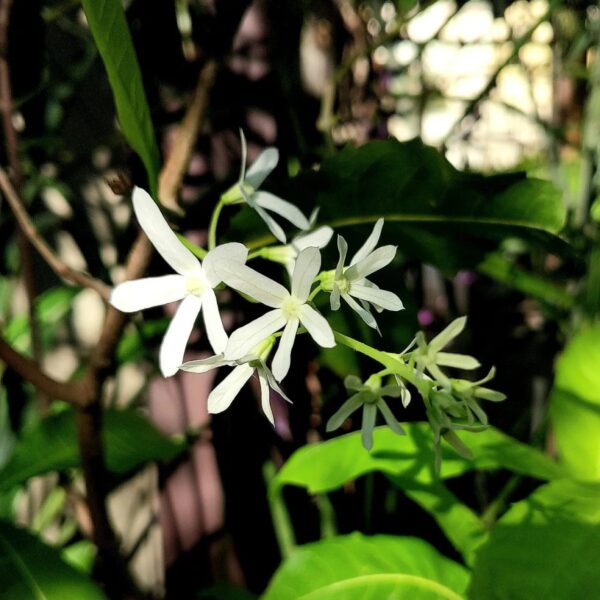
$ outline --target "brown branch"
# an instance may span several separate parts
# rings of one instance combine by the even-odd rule
[[[201,127],[208,102],[210,91],[214,82],[217,68],[215,61],[209,61],[200,72],[193,96],[184,118],[178,128],[174,146],[165,163],[159,177],[159,200],[162,205],[179,214],[183,213],[177,202],[177,194],[186,171]]]
[[[108,286],[101,281],[83,273],[73,269],[67,265],[59,258],[41,235],[32,221],[10,180],[6,172],[0,166],[0,187],[22,231],[30,242],[36,249],[45,261],[58,276],[77,285],[95,290],[104,300],[108,301],[110,291]]]

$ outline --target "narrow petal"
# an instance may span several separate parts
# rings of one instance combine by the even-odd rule
[[[188,340],[201,307],[201,298],[194,295],[188,295],[183,300],[177,310],[166,332],[161,345],[159,355],[159,360],[160,368],[164,376],[168,377],[175,374],[183,361],[183,357]]]
[[[261,207],[256,204],[251,205],[263,221],[264,221],[268,228],[277,240],[284,244],[285,244],[287,239],[284,231],[278,223]]]
[[[202,305],[203,319],[208,339],[215,353],[221,353],[225,350],[228,340],[221,318],[218,307],[216,296],[212,289],[206,289],[202,295]]]
[[[208,398],[208,412],[212,414],[220,413],[227,409],[254,372],[254,368],[247,363],[236,367],[222,382],[213,389]]]
[[[298,253],[305,248],[311,247],[324,248],[329,242],[333,234],[333,229],[328,226],[323,226],[309,233],[297,236],[291,243],[291,245],[296,251]]]
[[[507,396],[503,393],[484,387],[476,388],[474,392],[474,396],[481,399],[494,402],[498,402],[506,400]]]
[[[258,373],[261,395],[261,404],[263,412],[270,422],[274,425],[274,419],[270,402],[270,389],[267,378],[264,373],[263,374],[259,368]]]
[[[267,210],[279,215],[291,223],[299,229],[306,230],[310,228],[310,223],[303,213],[293,204],[271,193],[263,191],[258,191],[253,195],[253,199],[257,205]]]
[[[377,406],[384,417],[385,421],[392,431],[398,435],[405,435],[405,432],[393,414],[386,402],[382,399],[380,399]]]
[[[185,275],[197,271],[200,265],[198,260],[179,240],[168,224],[157,205],[146,191],[136,186],[133,191],[132,200],[136,217],[142,228],[153,245],[167,263],[178,273]]]
[[[377,409],[375,404],[364,404],[363,409],[363,415],[361,429],[361,436],[363,445],[367,450],[371,450],[373,445],[373,431],[376,419]]]
[[[322,347],[329,348],[334,347],[336,344],[333,332],[330,325],[322,315],[309,305],[305,304],[302,308],[300,318],[301,322],[315,342]]]
[[[248,250],[243,244],[235,242],[220,245],[208,252],[202,263],[202,266],[205,272],[208,281],[213,288],[217,286],[221,281],[218,272],[218,263],[223,260],[226,260],[237,263],[243,264],[247,261]]]
[[[364,385],[359,377],[355,375],[348,375],[344,380],[344,385],[348,390],[359,391],[363,389]]]
[[[352,259],[350,265],[353,265],[359,262],[368,256],[375,248],[379,240],[384,222],[384,218],[380,218],[376,223],[371,233],[361,248],[357,252]]]
[[[301,251],[296,260],[291,283],[291,293],[302,302],[306,302],[309,296],[312,284],[316,276],[319,272],[321,264],[321,258],[320,251],[315,247],[309,247]]]
[[[268,306],[275,308],[280,306],[289,296],[289,292],[280,284],[261,274],[248,266],[232,261],[223,259],[218,261],[214,266],[217,276],[230,287],[247,295]]]
[[[402,393],[403,386],[397,385],[387,385],[380,388],[378,392],[380,396],[385,396],[395,398],[401,397]]]
[[[331,310],[335,311],[339,310],[340,306],[340,293],[339,286],[334,282],[332,290],[330,297],[330,304]]]
[[[286,321],[280,309],[276,309],[268,312],[260,317],[235,331],[230,337],[225,352],[226,359],[238,359],[246,355],[265,339],[280,329],[285,325]]]
[[[359,284],[360,283],[352,283],[349,292],[354,297],[364,300],[384,309],[394,311],[398,311],[404,309],[403,304],[397,295],[392,292]]]
[[[272,371],[275,378],[280,383],[288,373],[291,363],[291,352],[299,325],[298,319],[290,319],[285,326],[283,333],[280,339],[279,344],[272,363]]]
[[[249,184],[254,190],[258,189],[260,186],[277,165],[279,160],[279,153],[277,149],[270,147],[262,151],[252,165],[246,172],[245,179],[245,183]]]
[[[466,317],[464,316],[454,320],[443,330],[429,342],[429,348],[437,352],[446,346],[449,342],[460,334],[464,329],[466,325]]]
[[[348,247],[347,243],[341,235],[337,235],[337,243],[339,255],[338,262],[336,266],[335,273],[335,279],[341,279],[347,254]]]
[[[396,255],[397,247],[389,245],[377,249],[361,261],[356,263],[345,271],[345,276],[351,281],[358,281],[381,269],[390,263]]]
[[[246,140],[245,135],[242,129],[240,128],[241,152],[241,165],[239,183],[243,184],[245,178],[247,158],[247,144]]]
[[[440,366],[452,367],[467,370],[471,370],[479,368],[481,366],[478,360],[471,356],[452,353],[438,352],[436,355],[436,363]]]
[[[290,399],[280,387],[278,384],[269,368],[264,363],[260,363],[262,364],[262,371],[267,379],[270,387],[276,392],[285,400],[290,403],[293,403]]]
[[[155,306],[159,306],[182,299],[187,293],[185,276],[173,274],[159,277],[146,278],[129,281],[117,285],[111,292],[110,303],[119,310],[125,312],[134,312]]]
[[[217,354],[210,357],[203,359],[188,361],[180,365],[179,369],[184,371],[198,373],[204,373],[222,366],[235,366],[235,361],[226,361],[223,354]]]
[[[378,326],[376,321],[372,314],[367,310],[360,306],[351,296],[347,294],[343,294],[342,297],[348,304],[363,320],[368,326],[374,329],[378,330]]]
[[[361,406],[363,402],[363,396],[359,393],[352,396],[342,404],[342,406],[331,416],[326,425],[326,431],[329,432],[333,431],[339,428],[349,416]]]

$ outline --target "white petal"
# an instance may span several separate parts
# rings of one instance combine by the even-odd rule
[[[179,369],[184,371],[198,373],[204,373],[213,370],[222,366],[234,366],[236,361],[229,361],[225,360],[223,354],[218,354],[207,358],[198,360],[188,361],[180,365]]]
[[[330,304],[331,310],[335,311],[339,310],[340,306],[340,291],[338,285],[334,282],[332,291],[330,297]]]
[[[261,274],[248,266],[228,260],[223,259],[219,261],[214,265],[216,273],[220,279],[232,288],[245,294],[270,307],[279,307],[289,296],[289,292],[280,284]]]
[[[290,403],[293,403],[280,387],[278,384],[269,368],[262,362],[262,368],[261,366],[262,371],[266,377],[270,387],[275,391],[285,400]]]
[[[220,353],[224,352],[228,339],[221,318],[218,307],[216,296],[212,289],[206,289],[202,295],[202,305],[203,319],[208,339],[215,353]]]
[[[155,306],[159,306],[182,299],[187,293],[187,289],[185,277],[173,274],[164,276],[139,279],[125,282],[118,285],[111,291],[110,303],[119,310],[125,312],[134,312]]]
[[[179,240],[168,224],[157,205],[146,191],[135,186],[132,197],[133,206],[137,219],[150,241],[163,258],[176,272],[184,275],[193,273],[199,269],[200,264],[198,260]]]
[[[259,368],[258,373],[261,395],[261,404],[263,412],[270,422],[274,425],[274,419],[271,407],[270,400],[270,389],[267,378]]]
[[[335,275],[335,279],[340,279],[342,276],[348,248],[347,242],[345,240],[342,236],[338,234],[337,239],[337,243],[339,255],[338,262],[336,266]]]
[[[160,348],[159,359],[160,368],[164,376],[167,377],[175,374],[183,361],[183,357],[188,340],[201,307],[201,298],[194,295],[188,295],[183,300],[177,310],[165,334]]]
[[[305,216],[295,205],[268,192],[262,191],[258,191],[253,195],[253,199],[258,206],[275,213],[279,215],[300,229],[304,230],[309,229],[310,225],[308,220]]]
[[[350,294],[355,297],[366,301],[387,310],[396,311],[402,310],[404,308],[402,303],[398,296],[392,292],[355,283],[352,283],[349,290]]]
[[[460,334],[464,329],[466,325],[466,317],[464,316],[458,318],[453,321],[443,330],[429,342],[429,347],[434,351],[438,351],[445,347],[449,342]]]
[[[324,248],[329,242],[334,233],[332,228],[328,226],[323,226],[309,233],[297,236],[292,242],[291,245],[298,253],[305,248],[310,247]]]
[[[280,309],[276,309],[268,312],[260,317],[235,331],[230,337],[225,352],[226,359],[237,359],[246,355],[269,336],[279,330],[285,325],[286,321]]]
[[[226,260],[243,264],[247,261],[248,250],[243,244],[235,242],[229,243],[220,245],[208,252],[202,263],[207,279],[213,288],[217,286],[220,282],[217,266],[219,261]]]
[[[309,305],[303,305],[300,320],[302,324],[316,343],[323,347],[330,348],[336,345],[333,332],[327,320],[318,312]]]
[[[379,240],[384,222],[384,218],[380,218],[376,223],[371,233],[363,245],[352,258],[350,265],[354,265],[368,256],[375,248]]]
[[[208,413],[215,414],[222,412],[227,409],[254,372],[254,368],[248,364],[244,364],[236,367],[218,386],[213,389],[208,398]]]
[[[345,276],[352,281],[357,281],[366,277],[372,273],[379,270],[384,267],[392,261],[398,249],[394,246],[389,245],[377,249],[359,262],[345,270]]]
[[[265,223],[271,232],[277,240],[284,244],[285,244],[287,239],[284,231],[281,227],[266,211],[266,210],[256,204],[252,203],[251,205],[260,217]]]
[[[321,258],[320,251],[315,247],[310,247],[301,251],[296,260],[291,283],[291,294],[304,303],[308,299],[313,281],[320,270],[321,262]]]
[[[280,339],[279,344],[272,363],[272,371],[276,380],[280,382],[287,374],[289,370],[291,361],[291,352],[299,325],[298,319],[290,319],[287,323]]]
[[[265,179],[271,173],[278,163],[279,159],[279,151],[275,148],[267,148],[261,152],[255,161],[247,171],[245,177],[245,182],[251,186],[254,190],[258,189]]]
[[[342,297],[349,305],[363,320],[368,326],[374,329],[378,330],[378,326],[376,321],[372,314],[367,310],[360,306],[351,296],[347,294],[343,294]]]
[[[244,182],[246,169],[247,157],[247,145],[245,135],[242,129],[240,127],[241,151],[241,165],[239,183],[241,184]]]

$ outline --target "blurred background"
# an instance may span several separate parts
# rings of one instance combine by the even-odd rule
[[[237,180],[240,164],[240,127],[248,140],[250,163],[264,147],[277,146],[283,157],[271,180],[273,187],[286,190],[286,180],[344,147],[392,137],[403,142],[418,137],[441,151],[457,169],[489,174],[522,170],[550,180],[561,190],[568,212],[567,234],[577,253],[565,256],[516,240],[504,240],[489,260],[456,258],[463,268],[447,268],[444,258],[426,260],[404,240],[396,266],[382,283],[402,296],[406,311],[381,315],[385,344],[403,348],[420,328],[433,335],[458,315],[469,314],[468,333],[459,340],[461,350],[498,369],[494,387],[509,396],[505,404],[490,407],[490,422],[513,436],[553,452],[552,436],[547,434],[547,408],[555,358],[575,326],[593,308],[576,302],[586,276],[586,258],[594,243],[600,203],[595,200],[598,135],[598,66],[594,62],[600,37],[600,10],[594,2],[525,1],[301,0],[130,0],[125,6],[161,151],[167,157],[206,63],[216,57],[219,66],[179,199],[187,214],[180,231],[196,243],[204,244],[209,216],[221,193]],[[113,477],[108,508],[137,585],[152,598],[251,598],[263,591],[281,559],[266,488],[272,468],[278,466],[297,448],[325,437],[324,422],[339,406],[343,374],[363,372],[362,361],[341,351],[317,352],[301,339],[286,386],[293,406],[274,397],[275,429],[263,418],[251,385],[224,414],[209,417],[205,400],[219,373],[162,378],[157,369],[157,349],[174,308],[149,310],[131,319],[118,346],[114,368],[102,389],[105,406],[138,408],[163,432],[190,442],[186,454],[167,464],[149,464],[133,477]],[[13,99],[12,125],[18,134],[22,173],[21,194],[38,229],[65,263],[113,285],[124,279],[123,264],[138,230],[126,192],[130,182],[147,187],[143,166],[118,131],[110,85],[78,0],[15,0],[12,5],[7,40]],[[39,359],[45,371],[64,382],[77,375],[98,338],[106,308],[94,290],[65,286],[32,249],[20,251],[16,224],[5,202],[0,202],[0,325],[4,338],[20,351]],[[383,476],[372,475],[330,495],[325,506],[299,489],[287,489],[284,495],[299,543],[319,539],[323,519],[335,509],[337,532],[382,532],[423,537],[452,558],[457,556],[430,515],[387,486]],[[0,513],[35,531],[82,569],[92,569],[93,554],[80,476],[73,472],[40,476],[0,497]],[[11,369],[0,366],[0,466],[8,461],[19,433],[33,428],[49,405]],[[449,485],[466,502],[482,511],[508,480],[507,473],[477,473],[460,477]],[[193,334],[186,359],[209,356],[208,342],[199,330]],[[369,336],[349,315],[338,315],[340,329]],[[423,420],[422,407],[412,404],[400,420]],[[149,273],[166,274],[166,265],[155,256]],[[517,499],[533,489],[531,483],[518,482],[514,494]],[[350,247],[356,247],[369,228],[350,234]],[[242,318],[234,304],[229,313],[230,326]],[[335,261],[334,243],[327,256]]]

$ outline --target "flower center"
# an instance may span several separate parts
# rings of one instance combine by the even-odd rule
[[[206,288],[206,284],[199,276],[195,275],[191,275],[186,277],[186,286],[189,293],[199,297],[203,294]]]
[[[350,282],[346,277],[342,276],[341,278],[335,280],[335,282],[339,289],[342,294],[348,293],[350,288]]]
[[[291,295],[282,302],[281,308],[284,317],[288,320],[300,317],[301,309],[304,303],[300,301],[296,296]]]

